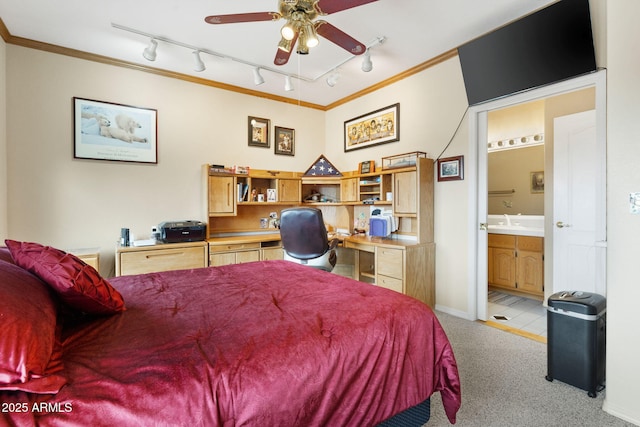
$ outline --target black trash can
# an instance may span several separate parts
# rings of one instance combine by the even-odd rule
[[[606,300],[603,296],[593,293],[578,291],[564,291],[553,294],[548,298],[547,321],[547,349],[548,369],[546,379],[551,382],[555,379],[587,391],[590,397],[596,397],[597,392],[604,389],[605,377],[605,344],[606,322]]]

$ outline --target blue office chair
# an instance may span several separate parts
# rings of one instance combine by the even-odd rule
[[[338,243],[338,239],[333,239],[329,241],[321,210],[316,208],[302,207],[281,210],[280,232],[284,255],[283,259],[331,272],[336,264],[337,258],[335,248]]]

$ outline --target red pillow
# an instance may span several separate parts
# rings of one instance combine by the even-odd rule
[[[0,259],[1,261],[5,261],[9,263],[14,264],[14,262],[9,250],[5,247],[0,247]]]
[[[102,278],[96,270],[75,256],[58,249],[36,243],[5,240],[5,244],[9,249],[16,264],[21,267],[35,274],[52,287],[66,304],[74,308],[90,314],[112,314],[125,310],[124,301],[120,293],[111,286],[108,281]]]
[[[56,326],[57,308],[49,288],[40,279],[16,265],[0,260],[0,311],[2,323],[2,332],[0,336],[0,390],[19,390],[34,393],[56,393],[66,382],[64,377],[59,374],[62,369],[62,348],[57,338],[59,331]]]

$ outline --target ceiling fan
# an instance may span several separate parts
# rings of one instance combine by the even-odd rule
[[[317,16],[327,15],[373,2],[378,0],[279,0],[279,12],[260,12],[206,16],[205,21],[210,24],[223,24],[249,22],[287,20],[281,31],[281,37],[274,61],[274,65],[283,65],[287,63],[297,41],[296,53],[301,54],[309,54],[309,48],[315,47],[319,43],[318,35],[327,39],[354,55],[363,54],[366,50],[366,46],[331,24],[323,20],[316,20]]]

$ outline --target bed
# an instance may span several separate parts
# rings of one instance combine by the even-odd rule
[[[265,261],[219,267],[155,273],[106,279],[74,256],[46,245],[6,240],[8,248],[0,248],[0,311],[4,328],[0,344],[0,425],[35,426],[148,426],[373,426],[398,421],[404,426],[414,410],[429,413],[429,396],[439,391],[448,420],[453,424],[461,402],[459,377],[452,348],[434,313],[424,303],[389,290],[285,261]]]

